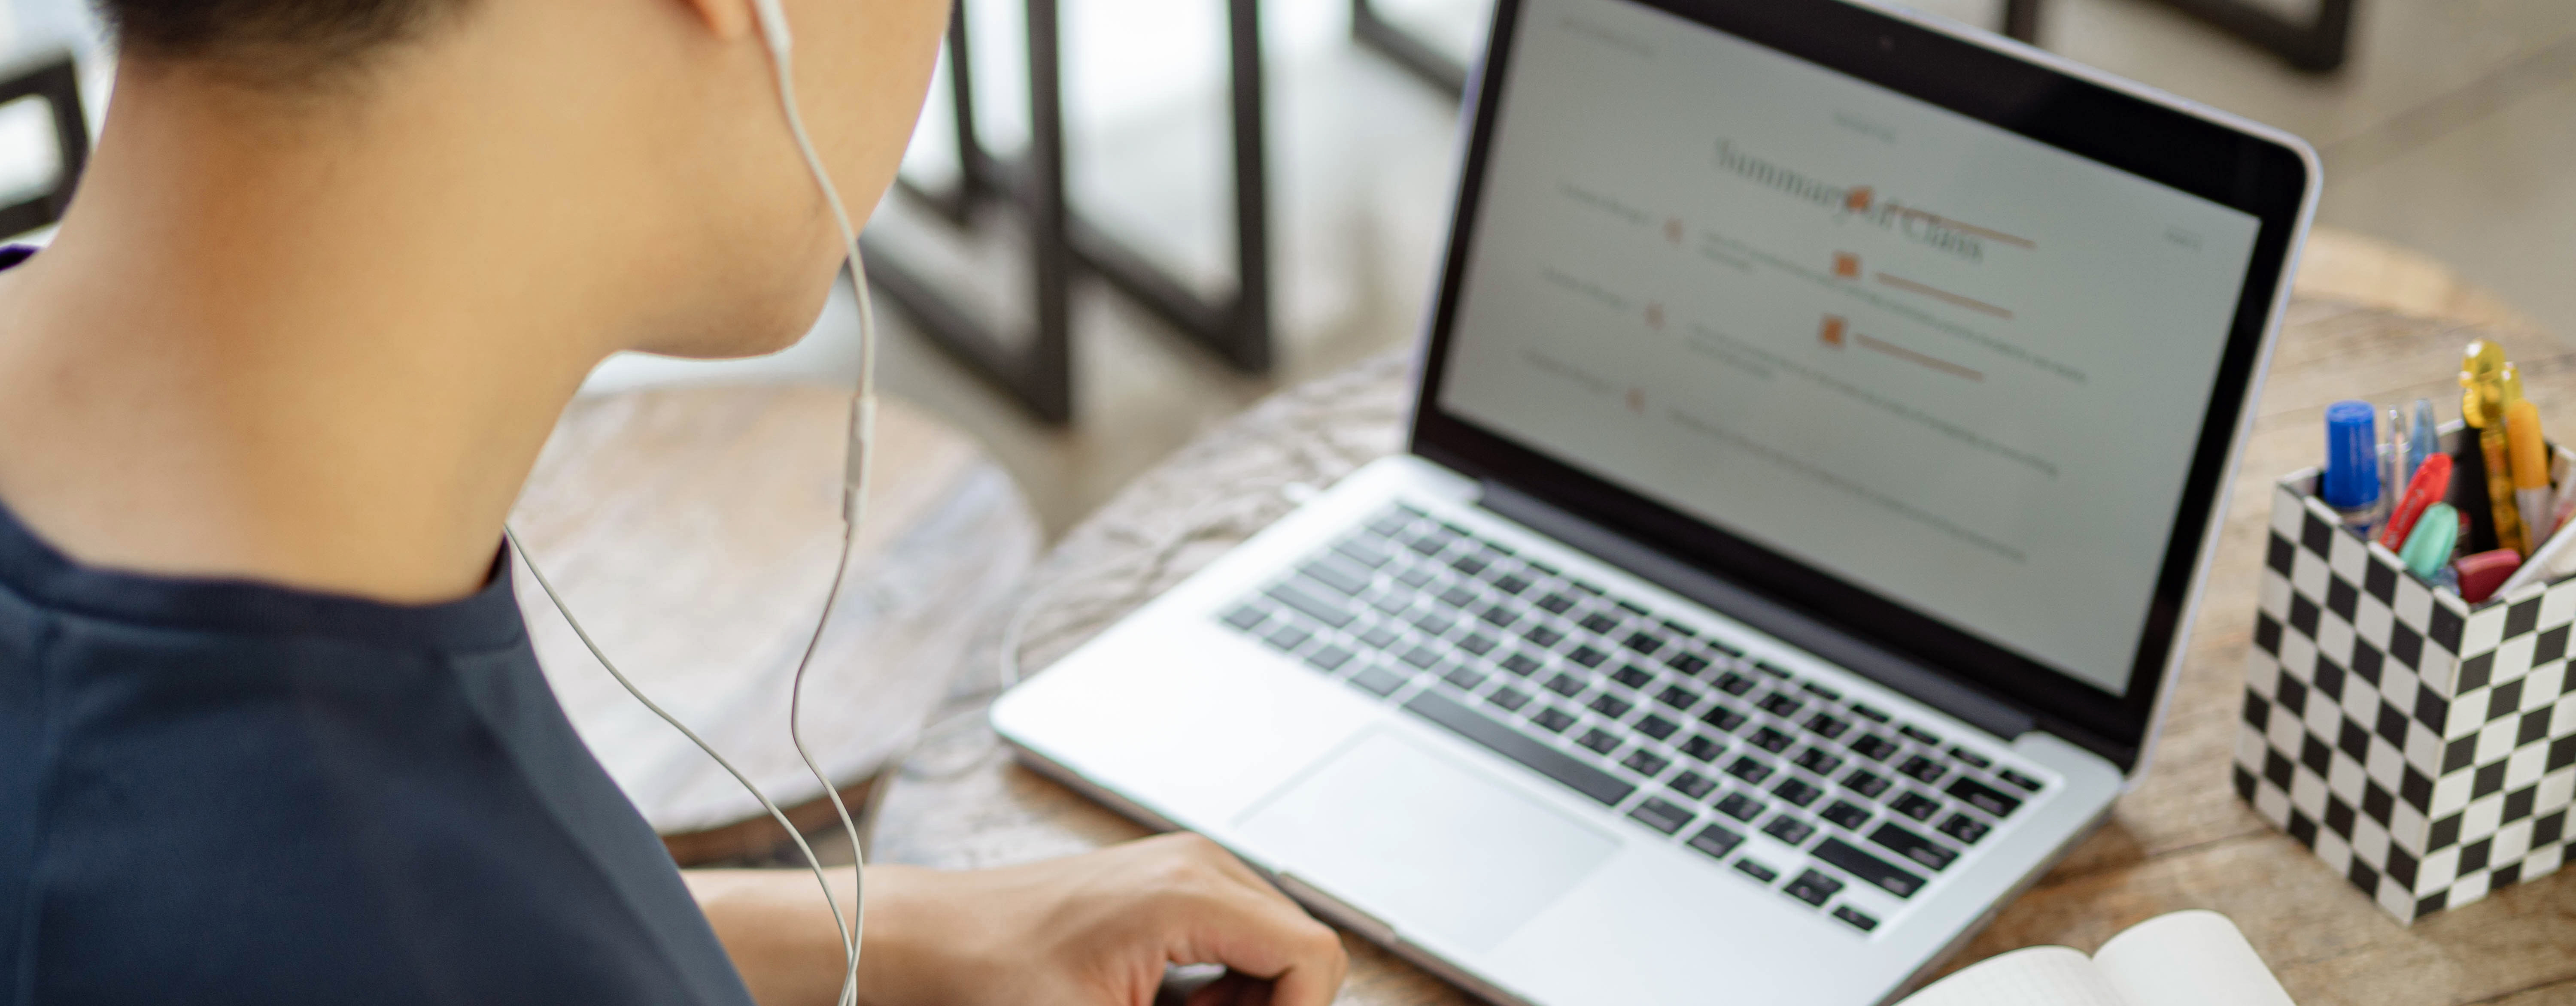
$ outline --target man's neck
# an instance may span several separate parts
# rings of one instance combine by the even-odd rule
[[[507,511],[563,405],[612,341],[622,290],[582,289],[576,262],[617,222],[582,218],[511,178],[541,177],[561,167],[526,162],[549,151],[472,147],[475,124],[441,120],[477,112],[426,102],[370,109],[368,122],[264,121],[128,75],[74,208],[53,247],[0,279],[0,462],[0,498],[37,534],[83,563],[157,574],[248,578],[399,602],[433,602],[468,595],[485,581]]]

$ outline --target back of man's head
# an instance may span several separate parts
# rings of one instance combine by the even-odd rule
[[[475,0],[96,0],[127,55],[152,60],[196,63],[257,84],[300,87],[356,68],[379,49],[409,40],[467,9]]]

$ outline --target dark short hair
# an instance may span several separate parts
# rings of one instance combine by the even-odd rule
[[[202,63],[260,83],[296,84],[355,69],[380,49],[412,39],[439,21],[455,14],[474,0],[93,0],[127,54],[153,59]]]

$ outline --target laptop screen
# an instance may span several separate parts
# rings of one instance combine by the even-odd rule
[[[2255,215],[1642,4],[1618,0],[1523,0],[1484,143],[1479,207],[1455,270],[1436,404],[1446,414],[2115,697],[2129,691],[2247,283],[2263,221]]]

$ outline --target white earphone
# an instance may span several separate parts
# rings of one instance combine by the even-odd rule
[[[509,527],[504,529],[508,544],[590,652],[630,694],[694,743],[755,797],[804,854],[833,915],[845,953],[845,976],[838,1002],[843,1006],[855,1004],[855,981],[864,915],[864,853],[854,822],[838,790],[807,749],[800,732],[802,683],[842,588],[857,531],[863,518],[873,455],[876,335],[870,292],[853,222],[805,127],[795,95],[792,68],[793,37],[780,0],[750,0],[775,72],[777,94],[794,142],[838,226],[859,312],[860,363],[849,421],[850,449],[843,484],[844,537],[826,601],[793,675],[789,721],[791,742],[830,800],[860,862],[854,868],[853,911],[845,921],[824,872],[804,836],[769,797],[693,731],[648,698],[613,663],[586,632]]]

